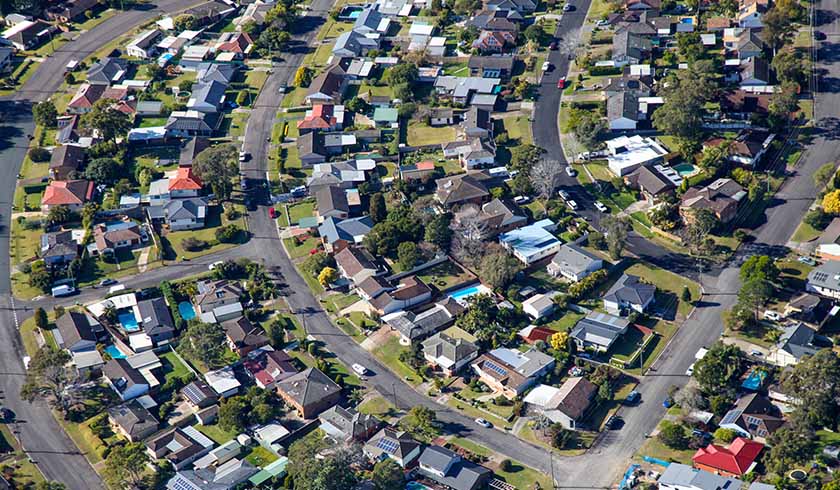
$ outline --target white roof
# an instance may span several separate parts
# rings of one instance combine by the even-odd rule
[[[433,32],[435,28],[434,25],[421,21],[414,21],[410,27],[409,32],[409,36],[420,35],[430,36]]]
[[[97,350],[77,352],[72,353],[73,357],[73,362],[78,369],[82,369],[92,367],[103,365],[104,361]]]
[[[210,51],[211,48],[208,46],[202,46],[190,46],[186,48],[181,58],[204,59]]]
[[[202,433],[192,426],[182,428],[182,431],[198,443],[205,448],[210,448],[214,446],[214,442],[207,437]]]
[[[651,76],[653,73],[653,67],[649,64],[630,64],[630,76]]]
[[[822,244],[817,247],[817,254],[823,254],[835,256],[840,256],[840,244],[832,243],[830,244]]]
[[[638,135],[632,136],[622,136],[613,139],[606,142],[610,154],[607,158],[610,169],[615,173],[622,175],[619,170],[630,167],[637,167],[662,158],[668,151],[664,146],[652,138]]]
[[[236,389],[242,385],[236,378],[233,369],[229,366],[222,367],[223,368],[205,373],[204,377],[209,386],[215,390],[218,394],[222,394],[231,390]]]
[[[29,20],[24,20],[3,32],[2,37],[7,38],[7,39],[22,31],[27,29],[36,23]]]
[[[194,39],[201,34],[202,31],[198,30],[184,30],[176,37],[185,39],[190,40]]]
[[[165,30],[173,30],[174,28],[174,19],[171,17],[166,17],[155,22],[161,28]]]
[[[286,437],[290,434],[290,431],[283,426],[277,423],[269,423],[254,430],[254,435],[256,439],[271,444],[280,440]]]
[[[132,308],[137,304],[135,293],[128,293],[122,295],[114,296],[110,298],[89,304],[85,307],[96,317],[101,317],[107,307],[112,305],[115,309]]]
[[[703,44],[708,46],[712,46],[716,44],[716,38],[715,34],[711,33],[707,34],[701,34],[701,40]]]
[[[166,130],[164,126],[155,127],[134,128],[129,131],[128,136],[129,141],[139,141],[161,139],[166,136]]]
[[[553,397],[560,393],[559,389],[555,387],[543,384],[539,384],[525,396],[524,401],[526,403],[543,407],[547,407]]]
[[[391,65],[395,65],[399,62],[399,58],[397,57],[378,57],[374,58],[374,64]]]
[[[149,395],[144,395],[135,399],[135,400],[142,408],[150,409],[158,405],[156,401]]]
[[[169,192],[169,179],[163,178],[151,182],[149,186],[149,190],[148,194],[152,196],[158,196],[170,193]]]

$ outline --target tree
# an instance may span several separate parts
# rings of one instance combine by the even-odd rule
[[[451,215],[447,213],[435,216],[426,226],[424,234],[425,241],[434,244],[441,250],[448,250],[451,244],[453,232],[450,226],[451,222]]]
[[[319,252],[309,256],[302,264],[302,269],[312,276],[316,276],[318,274],[326,267],[335,267],[335,262],[332,257],[323,252]]]
[[[82,399],[82,382],[75,367],[69,365],[72,356],[66,351],[47,345],[40,347],[32,357],[28,365],[25,383],[21,389],[21,397],[30,402],[38,399],[46,401],[50,406],[57,409],[66,416],[72,405]]]
[[[51,207],[47,215],[47,223],[50,225],[54,225],[66,223],[70,221],[72,217],[72,213],[69,207],[65,205],[59,205]]]
[[[681,292],[680,299],[682,301],[687,303],[691,301],[691,293],[688,287],[684,286]]]
[[[738,436],[738,432],[732,429],[724,428],[718,428],[714,433],[714,438],[719,441],[728,444],[734,440]]]
[[[552,446],[558,449],[563,449],[569,446],[576,438],[575,432],[566,428],[560,423],[554,423],[549,428],[549,434]]]
[[[816,437],[812,430],[792,424],[781,428],[771,435],[769,439],[770,450],[764,459],[767,469],[779,475],[787,474],[790,469],[810,461],[816,449],[815,441]]]
[[[349,101],[345,105],[347,109],[354,113],[360,114],[364,114],[369,110],[369,106],[366,101],[357,96],[355,96]]]
[[[385,220],[387,216],[387,211],[384,196],[380,191],[370,196],[368,211],[371,219],[375,223],[379,223]]]
[[[406,63],[400,63],[388,69],[385,74],[384,79],[387,84],[393,86],[403,84],[407,84],[410,86],[416,82],[419,76],[419,71],[417,65]]]
[[[543,200],[543,210],[547,212],[546,205],[546,201],[551,198],[559,182],[560,177],[563,170],[560,162],[556,160],[542,158],[531,169],[530,174],[532,187],[536,192],[538,197]]]
[[[675,394],[674,401],[685,410],[703,410],[708,407],[708,403],[699,388],[694,384],[687,384]]]
[[[375,490],[402,490],[405,485],[402,468],[393,459],[387,458],[377,462],[374,466],[371,477]]]
[[[792,82],[800,84],[805,80],[805,69],[803,61],[798,51],[794,49],[786,49],[776,53],[771,62],[771,66],[777,74],[777,78],[782,82]]]
[[[479,269],[479,275],[482,281],[494,288],[503,288],[513,279],[518,270],[518,262],[504,251],[499,250],[487,254],[481,261]]]
[[[422,437],[434,436],[437,431],[436,426],[437,420],[435,412],[429,408],[421,405],[418,405],[411,408],[406,417],[400,422],[407,431]]]
[[[165,69],[156,63],[150,63],[145,65],[145,72],[152,82],[157,81],[163,78],[165,74]],[[179,89],[181,89],[180,84],[179,85]]]
[[[547,37],[547,33],[543,27],[540,23],[534,23],[529,26],[523,31],[523,35],[527,40],[535,42],[537,44],[543,44],[543,43]]]
[[[331,284],[338,280],[339,276],[338,271],[331,267],[324,267],[318,276],[318,280],[321,285],[326,288]]]
[[[683,426],[667,420],[665,420],[660,425],[660,430],[657,436],[660,442],[673,449],[683,449],[687,448],[688,440]]]
[[[37,125],[47,128],[55,128],[57,123],[58,112],[54,104],[51,100],[47,100],[35,104],[32,109],[34,119]]]
[[[236,225],[231,223],[220,227],[215,230],[214,234],[217,240],[221,243],[233,243],[239,238],[241,231],[243,230]]]
[[[106,99],[100,99],[93,104],[91,111],[82,116],[81,121],[83,127],[98,130],[101,136],[107,141],[116,142],[117,136],[124,135],[132,128],[132,124],[127,114],[123,113],[113,107],[113,101]]]
[[[243,431],[248,424],[250,406],[247,400],[244,396],[234,396],[223,400],[219,407],[218,422],[220,428],[226,431],[239,433]]]
[[[677,45],[679,54],[685,58],[689,63],[693,63],[699,59],[704,55],[704,46],[701,40],[699,32],[692,32],[688,33],[677,33]]]
[[[105,467],[103,473],[104,478],[110,487],[128,490],[136,488],[147,469],[147,464],[151,461],[143,443],[137,442],[113,447],[109,453],[105,461]]]
[[[603,118],[596,112],[588,111],[584,111],[578,119],[577,123],[574,127],[574,135],[578,142],[588,150],[594,149],[598,144],[599,137],[606,131],[607,125]]]
[[[183,14],[177,16],[174,20],[174,27],[176,31],[193,30],[198,27],[198,22],[195,16],[188,14]]]
[[[627,238],[629,233],[630,227],[628,220],[624,217],[617,217],[609,215],[605,217],[601,220],[601,224],[604,230],[608,249],[610,256],[613,260],[617,260],[621,258],[621,254],[626,244]]]
[[[816,429],[827,427],[837,431],[840,413],[837,409],[837,400],[840,396],[840,359],[831,349],[823,349],[811,356],[805,357],[790,370],[785,372],[782,378],[782,386],[794,402],[795,409],[793,413],[793,419],[804,426]]]
[[[653,121],[655,128],[677,138],[680,149],[684,156],[691,156],[698,145],[702,129],[704,109],[704,104],[716,97],[717,87],[715,80],[708,74],[700,71],[697,66],[693,65],[687,70],[680,70],[677,75],[668,77],[666,87],[662,92],[666,102],[654,112]]]
[[[52,284],[52,277],[49,271],[47,270],[43,261],[38,261],[32,264],[29,276],[29,285],[32,287],[45,292],[49,292]]]
[[[685,228],[683,235],[684,241],[692,253],[700,255],[710,252],[707,241],[711,232],[718,226],[718,221],[715,215],[710,211],[706,209],[700,209],[693,212],[688,224]]]
[[[179,344],[178,349],[181,354],[193,360],[199,361],[209,368],[215,368],[220,366],[224,363],[223,358],[226,347],[226,336],[223,327],[217,323],[210,324],[201,322],[196,320],[191,320]]]
[[[835,163],[831,162],[825,164],[821,166],[816,170],[812,176],[816,188],[820,188],[825,187],[832,179],[835,173]]]
[[[696,362],[693,375],[705,393],[709,394],[729,392],[738,383],[738,376],[742,370],[743,354],[737,346],[724,344],[719,341],[709,349],[704,357]]]
[[[549,343],[552,348],[557,351],[564,351],[568,349],[569,334],[566,332],[555,332],[549,339]]]
[[[795,23],[801,14],[801,8],[795,0],[780,0],[773,5],[762,17],[762,21],[763,27],[761,33],[763,39],[775,50],[788,43],[797,30]]]
[[[399,244],[397,251],[398,260],[401,270],[406,271],[413,268],[420,258],[420,255],[417,246],[414,242],[403,242]]]
[[[823,198],[822,203],[822,207],[825,212],[832,215],[840,215],[840,189],[827,193]]]
[[[791,115],[799,109],[797,90],[798,92],[798,85],[792,82],[786,82],[781,84],[781,90],[772,94],[768,106],[769,117],[774,128],[780,128],[789,121]]]
[[[264,56],[270,56],[279,55],[282,50],[285,49],[292,36],[286,31],[275,26],[271,26],[261,32],[254,44],[259,53]]]
[[[739,274],[742,281],[745,282],[750,280],[757,279],[772,282],[779,277],[780,272],[773,258],[766,255],[754,255],[750,257],[741,265]]]
[[[303,88],[309,86],[311,82],[314,75],[313,71],[310,67],[306,66],[301,66],[296,71],[293,83],[295,86]]]
[[[115,160],[110,158],[97,158],[88,163],[85,169],[85,178],[100,184],[110,185],[120,178],[124,168]]]
[[[236,147],[230,143],[207,148],[199,153],[194,160],[193,169],[196,175],[205,185],[209,185],[218,199],[228,200],[232,191],[232,180],[238,173],[238,153]]]
[[[532,144],[526,144],[524,145],[520,145],[511,149],[510,169],[526,174],[529,172],[531,167],[536,164],[545,152],[545,150]]]
[[[608,401],[612,400],[613,396],[613,391],[611,387],[609,382],[603,382],[599,387],[597,395],[599,400],[603,402],[604,401]]]
[[[49,323],[46,311],[40,307],[35,310],[34,315],[35,323],[38,328],[42,329],[46,329]]]

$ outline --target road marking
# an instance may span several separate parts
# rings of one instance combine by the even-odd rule
[[[11,304],[13,317],[16,329],[19,329],[19,321],[16,309],[14,298],[14,296],[10,296],[10,302]]]

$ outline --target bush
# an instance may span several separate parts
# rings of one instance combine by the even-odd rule
[[[512,462],[508,459],[505,459],[500,462],[499,469],[504,472],[509,472],[511,471],[513,466]]]
[[[41,147],[34,147],[29,150],[28,155],[33,162],[40,163],[50,161],[51,155],[49,151]]]
[[[731,442],[736,438],[738,434],[735,430],[731,429],[723,428],[718,428],[714,433],[714,437],[715,439],[727,444]]]
[[[614,67],[608,66],[594,66],[589,69],[590,76],[607,76],[620,75],[622,72],[621,68]]]
[[[688,439],[683,426],[666,420],[662,422],[660,431],[657,437],[660,442],[673,449],[685,449],[688,443]]]
[[[215,232],[216,239],[222,243],[232,243],[236,241],[238,237],[242,230],[238,226],[230,224],[218,228]]]
[[[192,237],[188,237],[181,240],[181,245],[185,250],[193,252],[202,250],[208,247],[208,243],[206,241]]]

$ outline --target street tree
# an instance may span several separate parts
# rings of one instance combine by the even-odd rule
[[[757,279],[763,280],[769,282],[774,282],[779,277],[780,272],[772,257],[765,255],[754,255],[750,257],[741,265],[739,274],[742,281],[746,282],[750,280]]]
[[[34,119],[37,125],[47,128],[55,128],[57,123],[58,112],[53,102],[48,99],[33,106],[32,111]]]
[[[313,78],[314,74],[313,70],[307,66],[302,66],[297,69],[294,76],[293,84],[298,87],[304,88],[309,86]]]
[[[791,117],[799,108],[798,95],[798,85],[794,82],[785,82],[781,84],[781,90],[774,92],[771,96],[768,105],[768,112],[771,125],[781,130]]]
[[[782,50],[776,53],[772,58],[771,66],[776,73],[778,78],[782,83],[787,82],[791,82],[801,84],[805,81],[806,74],[804,62],[798,50],[792,48]]]
[[[103,139],[111,142],[115,142],[117,137],[124,135],[132,128],[132,124],[127,114],[120,111],[113,107],[113,101],[106,99],[100,99],[94,103],[90,111],[82,116],[81,121],[82,126],[86,128],[98,130]]]
[[[619,260],[626,243],[630,228],[631,227],[626,217],[616,217],[611,215],[603,218],[601,222],[604,232],[605,238],[610,256],[613,260]]]
[[[708,240],[712,231],[717,227],[718,221],[715,215],[710,211],[706,209],[700,209],[694,211],[683,233],[683,239],[689,249],[693,254],[702,255],[710,253]]]
[[[232,182],[238,171],[237,159],[238,155],[236,147],[230,143],[207,148],[199,153],[194,160],[193,169],[196,175],[205,185],[209,185],[216,196],[222,200],[229,200],[233,187]]]
[[[32,357],[28,365],[25,382],[21,389],[21,398],[31,402],[37,399],[43,400],[66,416],[73,405],[83,399],[83,390],[82,381],[75,367],[70,365],[71,356],[67,351],[57,349],[48,345],[40,347]]]
[[[37,327],[41,329],[46,329],[49,323],[47,313],[43,308],[40,307],[35,310],[34,315],[34,319]]]
[[[755,318],[758,319],[759,310],[773,296],[774,289],[770,282],[760,278],[753,278],[743,283],[738,293],[738,303],[749,309],[753,312]]]
[[[835,163],[830,162],[825,164],[824,164],[817,169],[812,176],[816,188],[820,188],[824,187],[830,182],[835,173]]]
[[[150,460],[144,444],[139,442],[122,445],[118,445],[112,448],[105,461],[105,466],[103,474],[105,480],[111,488],[116,488],[125,490],[136,489],[147,469],[147,466]]]
[[[713,394],[731,391],[738,380],[738,376],[742,370],[743,354],[737,346],[729,345],[718,342],[709,348],[705,356],[696,362],[693,375],[698,382],[702,390],[707,394]]]
[[[531,184],[537,195],[542,201],[543,211],[547,213],[546,204],[553,194],[559,183],[560,177],[563,171],[563,168],[558,160],[542,158],[533,165],[530,172]]]
[[[598,145],[600,136],[607,130],[607,126],[606,121],[595,112],[589,111],[585,111],[580,116],[577,123],[574,128],[575,139],[588,150],[592,150]]]
[[[823,198],[822,203],[822,207],[825,212],[832,215],[840,215],[840,189],[829,192]]]
[[[411,408],[406,416],[401,420],[400,424],[409,432],[423,438],[432,437],[437,434],[437,418],[435,412],[426,406],[418,405]]]
[[[193,30],[198,27],[198,21],[194,15],[188,14],[182,14],[175,17],[174,22],[174,27],[176,31],[180,32],[186,30]]]

